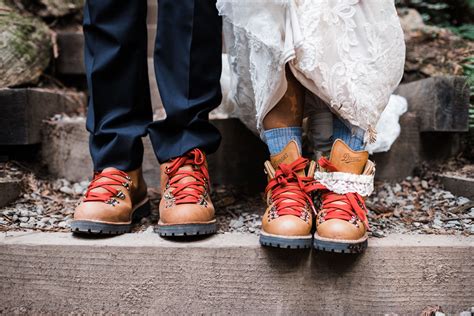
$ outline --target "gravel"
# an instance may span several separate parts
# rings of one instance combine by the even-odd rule
[[[375,186],[375,193],[366,200],[369,211],[368,215],[372,237],[383,237],[391,233],[424,234],[453,234],[474,235],[474,202],[464,197],[458,197],[444,190],[435,178],[409,177],[398,183],[379,182]],[[72,183],[63,179],[39,179],[31,173],[24,172],[8,163],[0,167],[22,179],[24,184],[24,193],[18,200],[0,210],[0,230],[69,231],[74,209],[78,201],[87,188],[88,182]],[[247,193],[234,187],[216,186],[211,194],[216,208],[218,233],[231,232],[251,233],[258,234],[261,226],[261,219],[266,207],[262,193]],[[150,216],[141,220],[134,228],[134,232],[153,233],[153,226],[158,220],[158,206],[161,196],[156,188],[150,188],[148,193],[154,210]]]

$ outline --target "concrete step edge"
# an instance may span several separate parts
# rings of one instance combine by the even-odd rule
[[[445,313],[453,314],[468,310],[473,306],[474,288],[474,238],[453,236],[395,235],[380,239],[370,239],[369,249],[361,256],[343,255],[304,250],[271,249],[259,247],[256,235],[223,234],[195,242],[174,242],[165,240],[152,233],[129,234],[111,238],[93,239],[80,239],[64,233],[8,232],[0,236],[0,314],[147,314],[152,315],[173,314],[290,315],[329,315],[417,315],[428,306],[440,305]]]
[[[241,247],[260,248],[257,235],[238,233],[233,233],[217,234],[201,240],[188,242],[174,241],[162,238],[153,233],[138,233],[126,234],[109,238],[84,238],[76,237],[69,233],[33,232],[35,231],[23,232],[10,231],[0,236],[0,246],[7,245],[17,245],[40,246],[46,245],[65,246],[75,246],[94,247],[98,246],[117,247],[154,247],[158,248],[162,247],[181,248],[228,248]],[[470,236],[438,235],[417,235],[393,234],[383,238],[369,238],[369,248],[377,248],[394,247],[398,248],[411,247],[433,247],[437,248],[444,247],[451,247],[471,249],[471,247],[474,254],[474,237]]]

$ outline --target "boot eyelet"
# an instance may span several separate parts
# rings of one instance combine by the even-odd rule
[[[123,192],[119,191],[116,196],[117,197],[123,200],[126,198],[125,194]]]
[[[105,202],[105,203],[113,206],[114,208],[118,203],[119,205],[119,201],[118,201],[114,198],[112,198],[106,201]]]

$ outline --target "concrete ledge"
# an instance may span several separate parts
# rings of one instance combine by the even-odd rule
[[[188,243],[164,240],[153,234],[131,234],[105,239],[80,239],[65,233],[5,233],[0,240],[0,313],[57,314],[137,313],[146,314],[262,314],[382,314],[386,313],[417,314],[428,305],[441,305],[446,313],[458,313],[471,307],[474,303],[474,238],[447,236],[407,236],[395,235],[382,239],[371,239],[369,249],[363,256],[345,256],[307,251],[293,251],[261,248],[255,235],[226,234]]]

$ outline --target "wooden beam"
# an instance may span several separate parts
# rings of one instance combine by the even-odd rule
[[[110,238],[76,238],[67,233],[47,233],[26,232],[1,234],[0,240],[0,314],[148,314],[152,315],[177,314],[308,315],[382,315],[386,314],[417,315],[428,305],[440,305],[446,314],[457,314],[472,307],[474,295],[474,243],[473,238],[458,236],[394,235],[379,239],[370,239],[368,251],[361,256],[342,255],[305,250],[272,249],[260,247],[256,235],[244,234],[220,234],[210,238],[184,242],[164,240],[152,233],[131,234]]]

